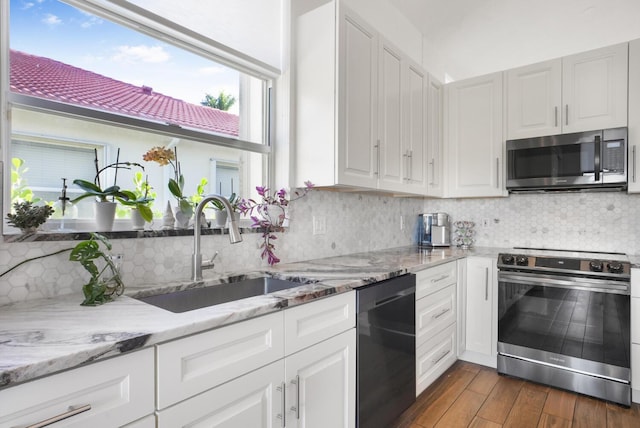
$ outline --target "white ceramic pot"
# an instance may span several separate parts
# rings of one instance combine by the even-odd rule
[[[221,228],[226,226],[226,224],[228,216],[228,212],[225,210],[216,210],[215,213],[215,218],[216,226]]]
[[[141,215],[138,209],[134,208],[131,209],[131,213],[132,229],[135,230],[143,230],[145,225],[145,221]]]
[[[113,228],[117,203],[115,202],[101,202],[97,201],[94,205],[95,209],[95,215],[97,231],[111,231]]]
[[[186,229],[189,227],[189,223],[192,217],[193,216],[187,216],[186,214],[182,212],[178,206],[174,207],[173,206],[174,212],[175,222],[174,227],[177,229]]]

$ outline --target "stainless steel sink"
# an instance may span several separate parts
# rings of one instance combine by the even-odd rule
[[[302,285],[302,283],[283,280],[267,277],[262,277],[198,288],[191,289],[156,295],[136,298],[136,299],[175,313],[180,313],[255,296],[261,295],[296,287]]]

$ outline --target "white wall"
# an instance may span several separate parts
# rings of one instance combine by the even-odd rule
[[[503,70],[639,38],[640,1],[635,0],[449,0],[388,0],[395,6],[401,8],[406,15],[424,35],[423,66],[444,82],[445,72],[457,80]]]

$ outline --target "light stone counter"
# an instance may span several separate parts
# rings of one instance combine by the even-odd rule
[[[403,247],[393,249],[314,260],[277,266],[264,272],[253,272],[245,276],[269,275],[302,283],[300,287],[181,313],[173,313],[139,301],[131,297],[204,286],[227,281],[218,280],[195,284],[187,282],[160,287],[131,287],[125,295],[112,302],[98,307],[80,307],[81,295],[68,295],[50,299],[34,300],[0,306],[0,388],[152,345],[269,313],[394,277],[410,272],[415,272],[469,255],[496,257],[500,249],[481,248],[464,251],[456,248],[422,250],[415,247]]]

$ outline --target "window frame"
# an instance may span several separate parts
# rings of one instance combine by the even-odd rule
[[[7,190],[10,185],[10,150],[12,135],[10,114],[13,108],[17,108],[118,126],[196,142],[231,148],[264,155],[267,184],[273,180],[273,167],[274,161],[273,146],[275,111],[273,96],[276,82],[280,76],[280,70],[177,24],[169,20],[123,0],[60,0],[74,7],[165,42],[241,72],[263,81],[262,94],[262,143],[256,143],[184,126],[105,111],[11,92],[9,82],[9,65],[10,34],[9,23],[10,1],[1,1],[0,8],[0,62],[3,66],[0,70],[0,120],[3,124],[0,136],[0,149],[2,153],[2,196],[0,204],[3,213],[10,200]],[[0,229],[4,234],[5,225],[3,221]]]

